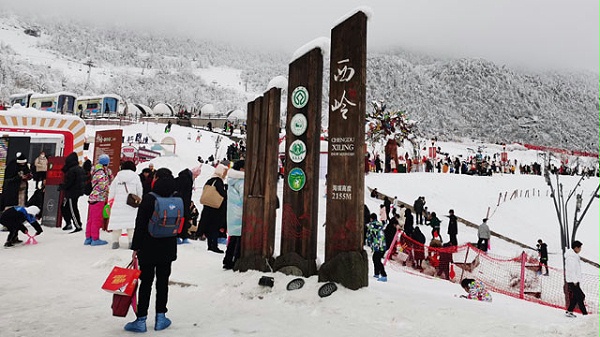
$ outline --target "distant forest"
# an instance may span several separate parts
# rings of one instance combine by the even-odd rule
[[[383,100],[388,109],[405,111],[409,118],[417,122],[418,135],[425,138],[436,137],[441,140],[475,139],[490,142],[520,142],[578,150],[599,152],[599,76],[594,73],[537,73],[514,69],[481,59],[439,59],[400,49],[368,54],[367,100]],[[247,102],[264,91],[271,78],[287,74],[289,55],[247,49],[221,43],[151,35],[132,31],[114,30],[65,22],[39,22],[0,11],[0,18],[6,25],[24,30],[32,29],[40,34],[38,48],[48,50],[60,58],[83,64],[91,59],[98,68],[115,75],[103,83],[90,82],[86,90],[81,78],[74,80],[58,69],[32,64],[5,42],[0,41],[0,97],[6,99],[10,94],[31,90],[37,92],[71,91],[77,94],[116,93],[130,102],[152,106],[162,101],[197,112],[204,104],[211,103],[219,113],[246,108]],[[244,93],[207,83],[193,71],[210,66],[234,68],[242,71]],[[324,75],[323,127],[327,128],[328,95],[329,73],[326,68]],[[326,67],[330,60],[324,60]]]

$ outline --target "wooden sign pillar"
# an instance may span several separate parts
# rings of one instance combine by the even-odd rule
[[[280,270],[285,273],[298,274],[286,268],[299,268],[303,276],[308,277],[316,274],[319,186],[319,165],[323,60],[321,48],[314,48],[290,64],[289,68],[286,134],[286,148],[285,171],[282,208],[281,253],[275,264],[275,270]]]
[[[260,97],[248,104],[248,115],[247,154],[245,168],[244,195],[242,224],[241,255],[234,265],[234,271],[246,271],[250,269],[264,271],[272,271],[275,235],[275,226],[277,199],[278,163],[278,140],[280,113],[281,89],[273,88]]]
[[[363,11],[359,11],[332,29],[331,36],[329,122],[327,193],[325,262],[319,270],[319,281],[332,281],[337,282],[350,289],[358,289],[368,285],[368,256],[363,248],[364,160],[366,94],[366,32],[367,17]]]

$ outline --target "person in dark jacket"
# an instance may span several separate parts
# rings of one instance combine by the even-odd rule
[[[537,248],[539,255],[539,272],[541,275],[542,271],[542,267],[545,266],[546,270],[545,276],[549,276],[548,265],[548,255],[547,244],[545,243],[540,239],[539,239],[537,244]]]
[[[415,224],[418,225],[423,225],[424,220],[423,217],[424,203],[425,205],[424,197],[420,196],[415,200],[413,206],[415,213]]]
[[[413,256],[415,263],[413,267],[416,269],[423,269],[422,264],[423,259],[425,258],[425,254],[424,245],[426,241],[425,237],[418,226],[416,226],[413,231],[411,238],[415,241],[412,248],[413,252]]]
[[[457,226],[458,228],[457,222],[457,218],[454,214],[454,210],[450,208],[449,213],[449,221],[448,230],[447,234],[448,234],[450,238],[450,241],[454,247],[458,245],[457,240],[457,235],[458,231]]]
[[[199,175],[201,171],[200,166],[189,169],[187,168],[179,172],[178,177],[175,178],[176,190],[183,201],[184,211],[184,224],[181,232],[178,237],[178,244],[189,243],[188,239],[189,237],[189,229],[191,226],[191,207],[190,209],[194,181]]]
[[[219,232],[226,229],[227,198],[227,194],[223,180],[227,174],[228,167],[222,164],[218,164],[211,178],[206,182],[204,186],[214,185],[215,188],[219,194],[224,198],[219,209],[204,205],[200,217],[200,226],[207,237],[208,250],[218,253],[224,253],[224,251],[218,248],[218,242]]]
[[[61,212],[66,224],[63,230],[69,230],[73,229],[73,233],[78,232],[82,230],[82,224],[80,214],[78,207],[78,199],[83,193],[86,178],[86,174],[83,168],[79,166],[78,157],[76,152],[73,152],[65,158],[65,164],[62,169],[64,176],[63,183],[59,184],[59,188],[63,193],[63,200],[61,208]]]
[[[439,236],[439,240],[443,242],[440,231],[441,221],[439,218],[437,218],[436,212],[432,212],[430,216],[429,224],[432,228],[431,232],[432,234],[432,238],[435,238],[437,233],[437,236]]]
[[[151,190],[152,176],[152,172],[150,168],[144,168],[140,174],[139,173],[140,180],[142,184],[143,190],[143,194],[148,194]]]
[[[0,223],[8,229],[9,233],[4,247],[11,247],[17,243],[21,243],[22,241],[18,239],[18,231],[22,231],[24,234],[28,234],[28,230],[24,223],[27,222],[33,226],[36,231],[36,235],[42,234],[43,230],[37,221],[36,216],[40,210],[37,206],[21,207],[23,206],[14,206],[5,210],[0,217]]]
[[[366,242],[367,229],[367,225],[370,221],[370,215],[371,213],[367,205],[365,204],[364,203],[363,214],[364,224],[364,228],[363,243]]]
[[[24,206],[27,200],[28,193],[27,195],[28,184],[27,182],[33,178],[33,176],[27,164],[27,158],[23,154],[19,152],[16,157],[8,162],[5,169],[2,193],[2,210],[12,206]]]
[[[391,218],[386,226],[384,230],[384,234],[386,242],[386,251],[390,249],[395,236],[398,230],[399,224],[399,215],[396,214],[396,215]],[[396,249],[392,250],[392,255],[396,255]]]
[[[148,224],[153,213],[156,197],[150,193],[144,194],[137,211],[134,235],[131,248],[133,252],[132,256],[138,259],[141,272],[138,298],[137,319],[125,325],[124,330],[138,332],[145,332],[149,305],[153,281],[156,276],[155,330],[164,330],[172,323],[165,315],[167,311],[169,277],[171,273],[171,265],[177,258],[177,242],[176,237],[155,238],[151,236],[148,230]],[[170,170],[166,168],[160,168],[154,175],[152,191],[162,197],[170,197],[175,191],[175,181]]]
[[[405,213],[405,220],[404,231],[406,235],[411,236],[414,230],[414,219],[412,213],[410,209],[406,208]]]

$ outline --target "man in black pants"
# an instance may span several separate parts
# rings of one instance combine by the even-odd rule
[[[565,279],[567,283],[569,296],[569,304],[566,313],[566,317],[576,317],[573,313],[574,308],[578,305],[583,315],[587,315],[587,311],[584,303],[585,295],[580,287],[581,275],[581,270],[579,253],[581,252],[582,242],[575,240],[572,245],[572,249],[567,250],[565,253]]]
[[[545,276],[549,276],[548,265],[548,256],[547,245],[540,239],[538,240],[537,249],[540,257],[539,270],[540,275],[542,272],[542,266],[545,266],[546,270]]]
[[[66,224],[63,230],[69,230],[73,229],[72,233],[78,232],[82,230],[82,224],[80,214],[78,207],[78,198],[83,194],[86,178],[86,174],[83,168],[79,164],[78,157],[76,152],[73,152],[65,158],[65,164],[62,169],[64,176],[63,182],[59,187],[63,192],[63,200],[61,212]],[[72,227],[71,222],[75,228]]]

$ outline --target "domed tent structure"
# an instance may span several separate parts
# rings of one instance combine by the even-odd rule
[[[236,122],[245,121],[247,120],[247,116],[246,112],[238,109],[237,109],[229,112],[227,116],[227,120],[230,121]]]
[[[210,104],[205,104],[205,105],[201,107],[201,111],[200,116],[205,118],[214,117],[214,116],[216,113],[216,111],[214,105]]]
[[[134,104],[133,104],[141,113],[142,116],[148,117],[153,116],[153,112],[151,108],[145,105],[136,103]]]
[[[175,111],[171,105],[166,103],[159,103],[154,106],[153,111],[154,115],[159,116],[173,116],[175,115]]]

